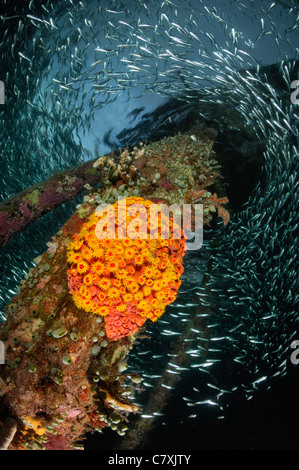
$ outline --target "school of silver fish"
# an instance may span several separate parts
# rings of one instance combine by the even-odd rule
[[[215,109],[231,108],[237,111],[245,126],[250,126],[260,139],[267,142],[264,154],[263,181],[255,187],[247,203],[233,217],[226,229],[219,227],[221,246],[215,253],[211,247],[211,237],[206,239],[200,253],[188,253],[180,296],[162,320],[148,329],[151,341],[144,341],[133,351],[130,367],[143,372],[145,395],[165,373],[186,377],[188,389],[182,399],[186,407],[186,418],[198,418],[203,406],[219,407],[220,416],[228,396],[236,389],[243,388],[248,399],[259,386],[270,386],[272,377],[286,375],[289,362],[291,341],[298,338],[298,286],[296,269],[298,253],[298,104],[291,101],[291,83],[298,78],[298,6],[296,0],[280,1],[188,0],[82,1],[68,0],[39,2],[32,0],[21,7],[11,7],[11,14],[0,14],[2,37],[0,46],[4,75],[0,78],[5,83],[6,103],[0,110],[0,193],[3,200],[59,171],[120,147],[119,134],[169,99],[179,99],[194,107],[202,118],[212,120]],[[20,234],[1,253],[1,307],[7,304],[19,282],[31,265],[31,260],[45,249],[45,244],[74,209],[79,199],[55,211]],[[194,334],[186,337],[188,362],[178,365],[175,358],[175,341],[186,329]],[[271,85],[263,68],[276,63],[284,87],[282,92]],[[227,382],[218,374],[221,367],[225,370],[232,364],[245,375],[243,381],[238,373]],[[202,279],[212,259],[213,265],[208,288],[202,286]],[[163,386],[171,390],[172,386],[165,382]]]

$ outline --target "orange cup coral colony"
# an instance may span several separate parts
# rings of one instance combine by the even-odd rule
[[[68,261],[70,265],[68,272],[68,281],[69,291],[78,308],[104,317],[106,333],[109,340],[114,341],[138,331],[147,319],[155,321],[164,313],[166,306],[174,301],[181,283],[180,277],[183,272],[182,260],[186,250],[183,230],[169,217],[159,211],[159,206],[151,201],[131,196],[101,210],[97,209],[83,225],[81,230],[68,245]]]

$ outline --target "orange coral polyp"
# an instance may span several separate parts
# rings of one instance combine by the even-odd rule
[[[41,436],[47,432],[47,430],[46,428],[38,419],[32,418],[29,416],[26,415],[21,417],[26,428],[26,430],[29,429],[33,429],[35,433]]]
[[[147,319],[155,321],[163,314],[167,305],[175,300],[180,283],[180,277],[183,271],[182,262],[185,250],[185,236],[181,229],[181,239],[177,240],[172,239],[173,227],[172,220],[169,221],[169,239],[161,238],[161,227],[166,221],[160,216],[155,224],[149,220],[150,209],[154,203],[145,199],[132,197],[126,199],[126,222],[123,213],[123,205],[120,217],[116,217],[118,225],[122,224],[124,228],[128,229],[126,238],[118,238],[118,229],[115,230],[115,238],[99,239],[96,235],[97,223],[105,217],[105,212],[92,214],[79,232],[68,245],[67,259],[70,264],[68,275],[69,292],[78,308],[104,317],[107,339],[114,341],[137,332]],[[140,233],[145,221],[147,238],[137,237],[129,238],[129,234],[136,235],[139,226]],[[129,216],[129,212],[131,204],[139,204],[139,211],[132,210]],[[118,201],[113,206],[116,216],[118,213]],[[154,232],[156,238],[152,238]]]
[[[104,292],[100,292],[100,290],[97,294],[97,295],[99,299],[99,300],[104,301],[106,298],[106,294]]]

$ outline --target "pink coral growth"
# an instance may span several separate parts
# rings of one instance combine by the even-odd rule
[[[167,190],[171,190],[172,188],[172,186],[165,177],[163,178],[162,178],[158,184],[161,187]]]

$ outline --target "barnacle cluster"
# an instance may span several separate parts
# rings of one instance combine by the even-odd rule
[[[142,150],[135,146],[130,153],[128,149],[120,150],[118,160],[112,151],[109,156],[101,156],[94,162],[93,167],[95,169],[101,170],[103,176],[102,181],[102,185],[105,187],[110,186],[112,182],[117,179],[121,179],[126,183],[127,183],[136,179],[137,173],[137,169],[134,164],[134,161],[142,154]],[[140,143],[140,147],[142,147],[144,143]]]
[[[93,164],[94,168],[102,172],[102,184],[99,193],[91,192],[83,198],[88,211],[89,204],[98,204],[104,202],[112,205],[120,197],[141,197],[158,202],[165,201],[168,205],[177,204],[181,206],[186,203],[197,204],[203,204],[203,223],[209,225],[216,211],[226,225],[230,219],[229,212],[222,206],[228,202],[227,198],[208,192],[207,187],[214,185],[217,191],[221,189],[220,178],[220,166],[215,157],[215,153],[213,149],[215,133],[211,133],[208,128],[195,122],[187,132],[165,137],[157,141],[149,143],[141,142],[131,149],[127,148],[120,151],[118,156],[113,152],[109,155],[98,158]],[[78,206],[78,213],[82,219],[86,216],[84,204]]]
[[[184,255],[186,239],[182,231],[173,221],[157,210],[159,206],[150,201],[139,198],[131,197],[124,200],[124,211],[119,210],[120,200],[111,207],[113,211],[103,210],[92,214],[79,232],[68,245],[68,261],[70,265],[68,272],[68,282],[69,290],[77,307],[86,311],[104,316],[107,337],[112,341],[131,334],[138,331],[139,327],[148,319],[155,321],[163,314],[167,305],[174,301],[181,283],[180,277],[183,272],[182,259]],[[99,238],[97,230],[101,222],[106,238]],[[106,235],[112,235],[108,221],[113,219],[115,229],[113,233],[114,238]],[[180,238],[174,238],[174,229],[179,229]],[[165,238],[166,223],[169,228],[169,237]],[[125,236],[121,236],[124,228]]]

